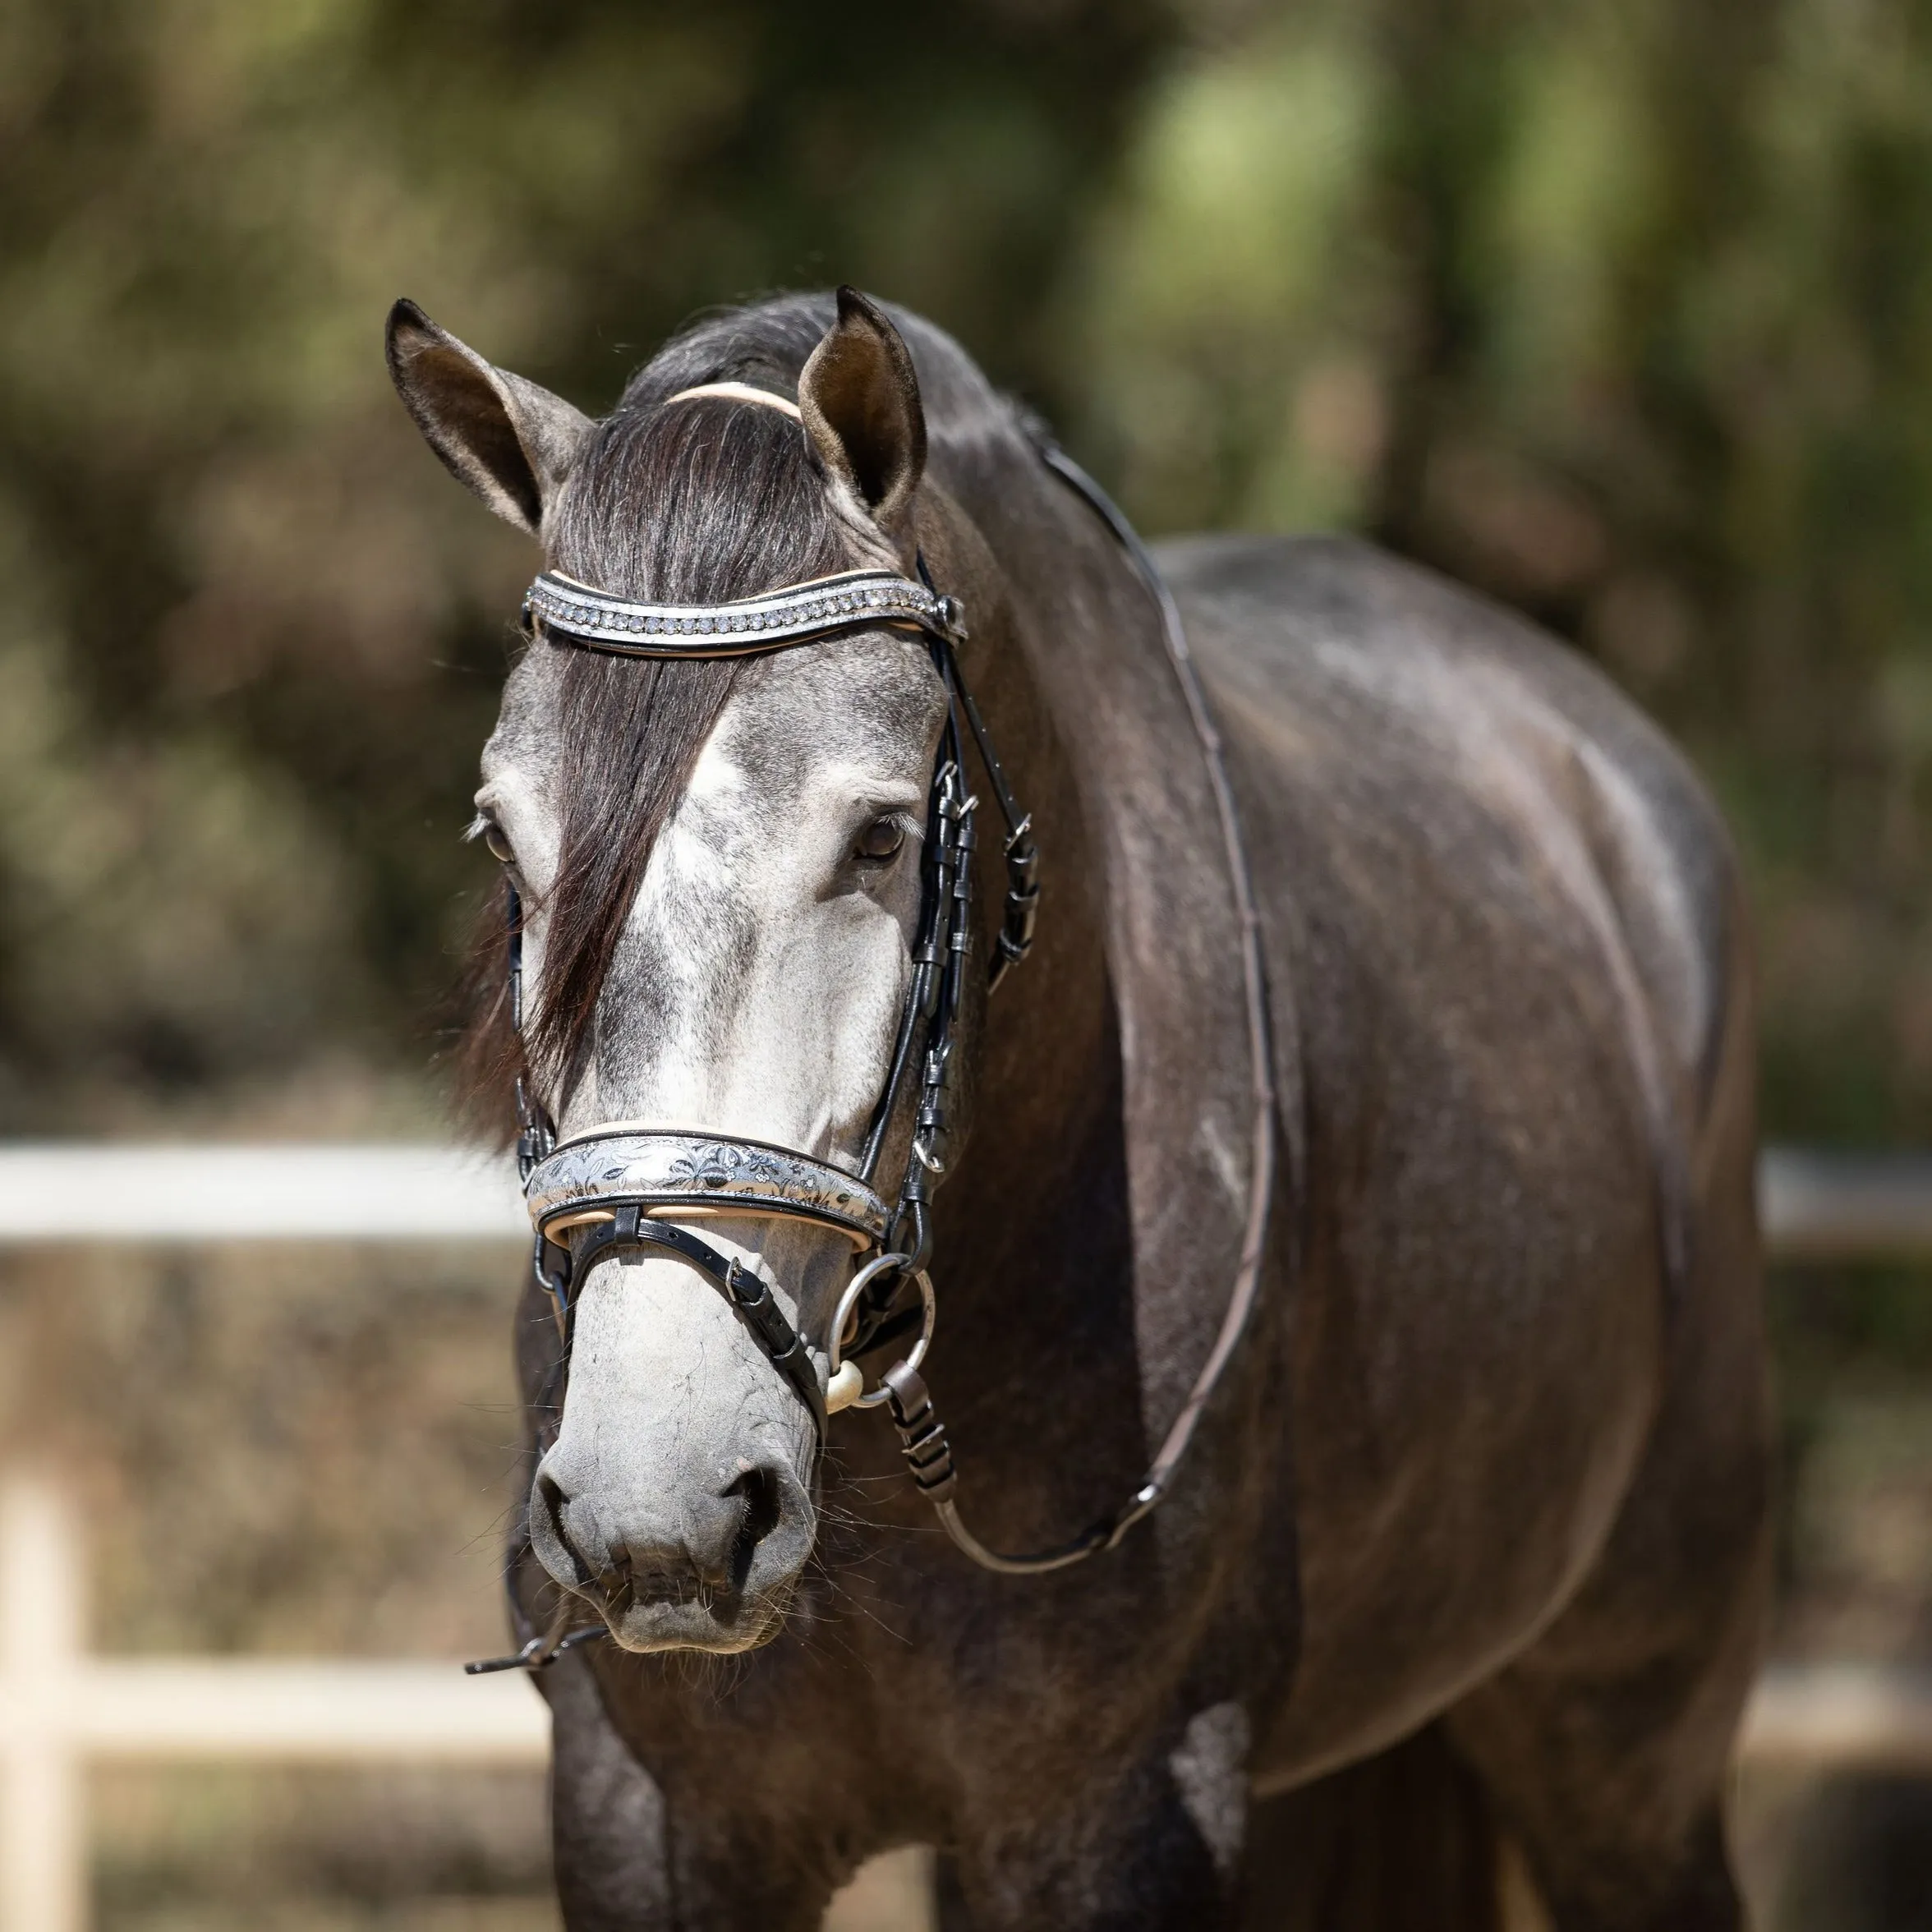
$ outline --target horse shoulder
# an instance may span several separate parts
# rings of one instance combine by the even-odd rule
[[[1658,1406],[1672,1249],[1692,1208],[1688,1172],[1741,959],[1732,860],[1716,816],[1677,753],[1591,667],[1507,613],[1422,572],[1348,540],[1221,538],[1170,545],[1163,555],[1231,753],[1269,926],[1271,968],[1294,1013],[1305,1141],[1298,1184],[1302,1267],[1290,1327],[1305,1626],[1297,1717],[1280,1748],[1310,1758],[1351,1755],[1399,1736],[1520,1649],[1574,1592],[1610,1532]]]
[[[1650,1056],[1668,1088],[1669,1118],[1655,1125],[1690,1144],[1704,1119],[1733,1007],[1748,998],[1749,950],[1732,848],[1710,797],[1674,745],[1587,660],[1502,607],[1350,538],[1212,537],[1169,544],[1162,553],[1251,794],[1244,807],[1276,862],[1277,920],[1298,947],[1324,919],[1352,918],[1387,959],[1427,971],[1427,930],[1451,911],[1478,928],[1478,948],[1577,933],[1585,943],[1565,963],[1572,976],[1622,986],[1612,1010],[1631,1051]],[[1390,976],[1332,945],[1318,961],[1296,959],[1298,984],[1315,964],[1344,965],[1356,985]]]

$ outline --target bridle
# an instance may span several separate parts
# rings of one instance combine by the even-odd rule
[[[538,575],[522,606],[525,632],[569,647],[641,658],[714,657],[768,652],[881,625],[921,634],[945,692],[946,710],[932,775],[911,979],[898,1020],[891,1060],[855,1172],[787,1148],[708,1131],[610,1123],[561,1140],[522,1077],[516,1083],[518,1168],[534,1229],[533,1273],[553,1307],[564,1345],[546,1396],[559,1393],[573,1339],[578,1285],[605,1258],[633,1253],[678,1260],[712,1286],[807,1406],[822,1448],[829,1414],[845,1407],[888,1405],[910,1474],[954,1543],[981,1566],[1006,1575],[1041,1574],[1112,1548],[1161,1501],[1245,1326],[1254,1300],[1264,1248],[1275,1160],[1272,1066],[1261,932],[1232,793],[1174,602],[1143,543],[1100,486],[1053,445],[1042,446],[1042,460],[1087,501],[1121,543],[1161,610],[1164,642],[1208,770],[1240,925],[1253,1106],[1249,1199],[1235,1281],[1214,1346],[1142,1483],[1123,1505],[1063,1547],[1026,1556],[1005,1556],[982,1545],[960,1519],[952,1452],[920,1372],[935,1329],[931,1189],[945,1172],[953,1055],[969,957],[978,799],[967,790],[964,738],[969,733],[1005,826],[1005,904],[987,974],[990,991],[1028,954],[1040,895],[1030,816],[1018,805],[958,661],[967,633],[961,605],[937,591],[920,556],[917,581],[881,569],[849,571],[723,604],[675,607],[622,600],[551,571]],[[760,1274],[684,1225],[720,1214],[798,1219],[844,1236],[862,1259],[841,1294],[826,1339],[830,1378],[822,1392],[806,1343]],[[885,1144],[916,1062],[918,1086],[909,1150],[895,1199],[889,1204],[874,1186]],[[601,1624],[564,1632],[563,1618],[513,1656],[469,1667],[473,1671],[546,1665],[566,1649],[605,1634]],[[511,1020],[522,1027],[522,909],[507,879]],[[917,1336],[869,1393],[853,1357]],[[681,393],[725,397],[798,412],[789,399],[732,383]]]
[[[945,1169],[949,1083],[968,957],[977,801],[964,788],[963,726],[972,733],[1005,824],[1006,895],[988,980],[994,987],[1029,950],[1039,893],[1030,818],[1019,808],[958,665],[957,647],[966,634],[958,605],[933,591],[921,562],[921,582],[879,570],[849,571],[729,604],[692,607],[632,604],[546,573],[532,585],[525,605],[531,631],[575,646],[631,656],[697,657],[776,650],[881,624],[923,634],[948,701],[932,775],[911,979],[901,1006],[890,1066],[854,1173],[791,1149],[725,1134],[610,1125],[558,1143],[547,1118],[518,1082],[519,1167],[535,1232],[534,1273],[554,1305],[568,1352],[575,1314],[574,1285],[610,1254],[656,1251],[686,1264],[716,1287],[807,1406],[822,1442],[829,1411],[888,1401],[886,1391],[864,1394],[854,1355],[883,1344],[891,1304],[908,1281],[921,1293],[913,1371],[929,1343],[936,1308],[928,1270],[932,1254],[930,1187]],[[847,1287],[828,1342],[832,1379],[822,1394],[806,1345],[757,1272],[678,1223],[724,1213],[800,1219],[844,1235],[870,1258]],[[916,1057],[919,1070],[911,1143],[895,1202],[889,1206],[873,1184]],[[520,932],[512,932],[512,1017],[521,1026]]]

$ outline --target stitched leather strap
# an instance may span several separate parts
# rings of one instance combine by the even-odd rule
[[[681,1226],[645,1218],[637,1203],[620,1206],[610,1221],[591,1225],[582,1233],[572,1252],[571,1280],[581,1285],[600,1261],[623,1252],[659,1252],[681,1262],[701,1275],[720,1292],[772,1363],[784,1374],[810,1410],[821,1442],[826,1430],[827,1415],[818,1374],[803,1341],[761,1276]],[[575,1298],[565,1309],[566,1321],[573,1323]]]

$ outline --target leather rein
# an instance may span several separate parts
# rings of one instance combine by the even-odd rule
[[[829,1414],[844,1407],[888,1405],[911,1476],[956,1546],[985,1569],[1015,1576],[1056,1571],[1114,1546],[1162,1499],[1189,1448],[1198,1422],[1245,1329],[1259,1284],[1276,1164],[1274,1092],[1262,935],[1233,794],[1174,600],[1138,536],[1097,484],[1055,446],[1044,444],[1042,459],[1109,527],[1159,609],[1164,644],[1209,775],[1240,929],[1252,1102],[1249,1180],[1241,1250],[1227,1307],[1211,1351],[1143,1480],[1124,1504],[1061,1547],[1023,1556],[1004,1555],[981,1543],[959,1517],[953,1454],[919,1369],[932,1341],[937,1305],[932,1281],[931,1189],[945,1172],[953,1052],[969,954],[977,800],[966,789],[964,737],[969,733],[1005,825],[1005,899],[987,971],[991,991],[1030,950],[1040,892],[1030,817],[1017,803],[958,662],[967,635],[961,605],[936,591],[921,557],[917,582],[883,570],[856,570],[712,606],[665,606],[620,599],[551,572],[536,577],[522,607],[525,632],[567,646],[637,657],[709,657],[772,651],[880,624],[919,632],[948,701],[931,783],[911,982],[898,1021],[890,1064],[855,1172],[787,1148],[706,1131],[610,1123],[562,1141],[521,1077],[516,1084],[518,1168],[534,1229],[533,1273],[552,1304],[563,1343],[549,1396],[559,1390],[572,1346],[578,1286],[605,1258],[630,1252],[676,1260],[716,1290],[806,1405],[823,1447]],[[844,1290],[826,1339],[830,1379],[823,1389],[807,1345],[760,1272],[715,1246],[688,1225],[719,1214],[801,1219],[846,1237],[862,1259]],[[910,1148],[895,1198],[890,1205],[874,1188],[886,1139],[916,1063],[918,1087]],[[515,1655],[467,1667],[472,1671],[543,1667],[567,1649],[606,1634],[601,1624],[565,1631],[564,1617]],[[522,1028],[522,905],[507,877],[511,1019]],[[867,1393],[854,1358],[910,1336],[917,1337]],[[792,411],[786,398],[721,384],[689,393],[724,393]]]

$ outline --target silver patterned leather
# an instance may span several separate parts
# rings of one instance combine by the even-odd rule
[[[795,1151],[751,1140],[676,1129],[620,1129],[586,1134],[560,1143],[534,1167],[525,1186],[527,1205],[537,1230],[568,1214],[637,1201],[652,1209],[698,1207],[718,1212],[780,1214],[831,1226],[869,1247],[883,1241],[891,1214],[885,1201],[850,1173]]]

